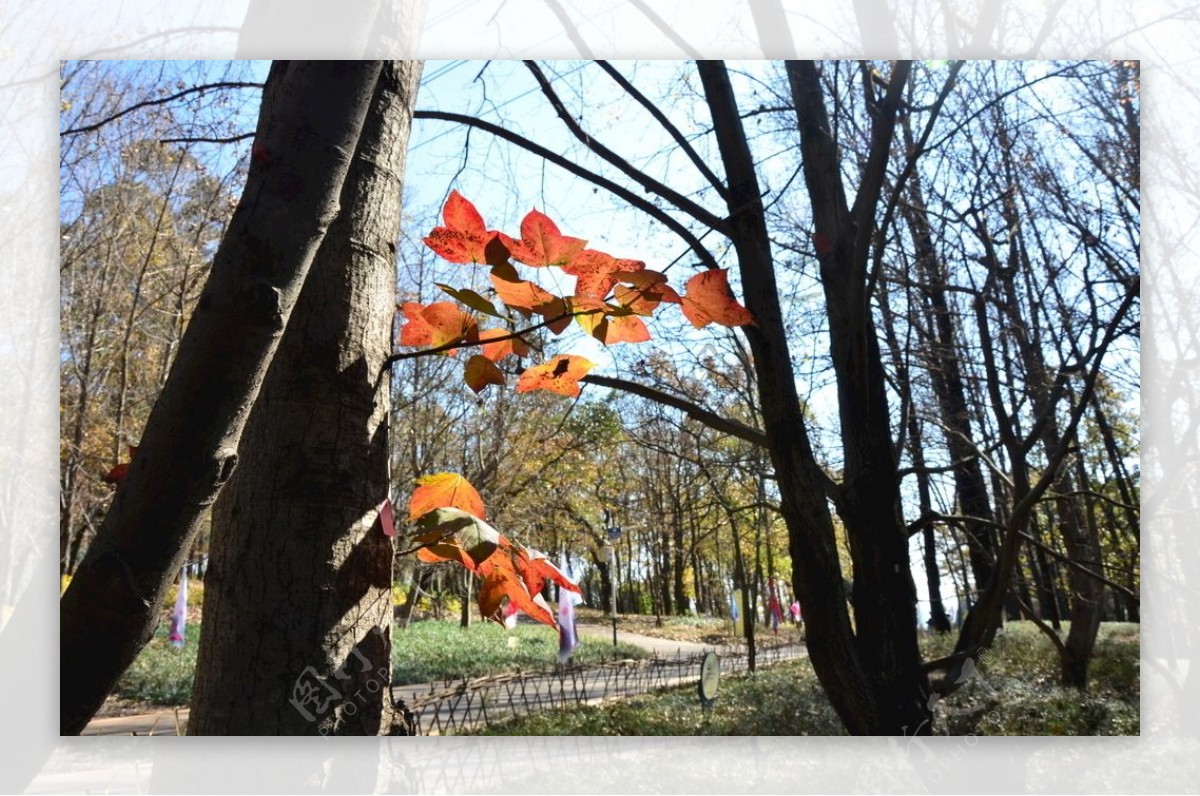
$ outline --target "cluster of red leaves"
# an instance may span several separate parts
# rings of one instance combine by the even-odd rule
[[[418,558],[427,563],[455,561],[483,579],[478,594],[478,606],[483,617],[503,624],[503,609],[510,604],[540,622],[556,627],[555,618],[541,594],[547,582],[553,582],[570,591],[581,593],[580,588],[551,563],[543,553],[510,541],[487,524],[483,501],[477,490],[462,476],[452,473],[442,473],[421,478],[409,501],[409,520],[417,525]]]
[[[457,191],[452,191],[443,210],[443,225],[434,228],[423,242],[448,262],[488,267],[492,294],[506,309],[498,309],[494,300],[473,290],[445,285],[437,286],[456,302],[404,303],[400,344],[454,356],[460,348],[479,348],[465,363],[465,381],[477,394],[491,384],[504,385],[508,379],[497,364],[508,356],[525,357],[531,352],[522,335],[543,327],[559,335],[574,322],[604,345],[644,342],[652,338],[643,318],[652,316],[662,304],[677,304],[696,329],[714,323],[730,327],[754,323],[752,315],[733,297],[726,270],[711,270],[695,275],[686,283],[683,296],[670,286],[666,274],[648,269],[643,261],[616,257],[587,247],[587,240],[564,235],[550,218],[534,209],[522,220],[519,239],[489,228],[476,208]],[[514,606],[540,622],[553,626],[556,620],[540,594],[548,580],[578,594],[579,588],[540,552],[511,542],[487,524],[483,501],[476,490],[460,475],[446,473],[420,478],[409,503],[409,520],[417,526],[418,559],[430,563],[455,561],[482,578],[478,598],[481,615],[501,623],[505,607]],[[522,370],[516,385],[517,392],[546,390],[574,398],[581,393],[580,381],[595,365],[578,355],[561,354]],[[517,264],[536,269],[557,268],[575,281],[570,295],[556,295],[518,271]],[[379,513],[386,532],[390,533],[391,505],[386,500]],[[484,316],[502,321],[503,327],[480,328]]]
[[[461,347],[482,346],[481,353],[471,356],[465,366],[465,381],[477,394],[490,384],[503,385],[508,381],[497,363],[507,356],[527,357],[529,349],[520,335],[542,326],[559,335],[573,322],[605,345],[644,342],[652,338],[643,318],[652,315],[663,303],[680,305],[685,316],[697,329],[712,323],[733,327],[753,323],[752,315],[733,297],[726,270],[709,270],[688,279],[682,296],[668,284],[666,274],[648,269],[643,261],[616,257],[587,247],[587,241],[562,234],[555,222],[535,209],[522,220],[519,239],[489,228],[475,206],[456,191],[452,191],[443,210],[443,226],[435,227],[423,242],[448,262],[488,266],[492,291],[509,311],[501,312],[492,300],[472,290],[439,285],[442,290],[466,308],[444,301],[429,304],[407,303],[401,307],[405,321],[398,341],[405,346],[425,346],[452,355]],[[567,354],[523,370],[516,387],[519,392],[542,389],[573,397],[580,395],[579,381],[594,365],[582,357]],[[516,263],[536,269],[555,267],[576,280],[571,295],[557,295],[519,273]],[[482,315],[505,321],[505,328],[479,328]],[[538,315],[535,326],[516,331],[518,321],[527,322]]]

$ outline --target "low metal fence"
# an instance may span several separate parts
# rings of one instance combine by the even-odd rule
[[[543,670],[511,673],[432,685],[426,690],[417,691],[411,687],[394,689],[394,693],[411,713],[418,735],[441,735],[481,728],[495,721],[575,705],[596,703],[607,699],[622,698],[698,681],[704,653],[644,659],[625,659],[584,666],[570,664]],[[802,645],[763,646],[756,650],[756,667],[765,667],[804,655]],[[717,649],[722,675],[741,672],[749,669],[749,656],[744,646]]]

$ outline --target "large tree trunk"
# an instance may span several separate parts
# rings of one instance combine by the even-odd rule
[[[389,493],[388,440],[389,380],[382,366],[391,352],[396,240],[399,232],[403,166],[420,62],[385,63],[341,197],[341,212],[327,234],[243,436],[242,465],[214,507],[211,563],[206,585],[206,603],[189,734],[383,735],[398,730],[390,697],[393,541],[384,534],[375,509]]]
[[[276,103],[262,108],[246,190],[217,253],[210,278],[200,298],[168,380],[147,422],[140,448],[96,538],[63,597],[60,610],[60,729],[65,735],[81,732],[158,624],[166,591],[180,566],[204,512],[234,472],[242,429],[322,238],[337,211],[338,198],[380,70],[380,62],[294,63],[274,73]]]

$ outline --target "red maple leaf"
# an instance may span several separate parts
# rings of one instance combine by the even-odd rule
[[[629,259],[618,259],[600,251],[585,249],[563,267],[563,272],[577,277],[575,291],[575,296],[584,297],[604,298],[617,281],[617,274],[638,272],[645,269],[645,262]]]
[[[713,322],[729,327],[739,326],[753,323],[753,317],[747,309],[737,302],[728,283],[727,269],[715,269],[702,272],[689,279],[685,287],[685,294],[682,300],[682,308],[685,315],[695,328],[701,328]]]
[[[112,468],[102,477],[102,481],[107,484],[114,485],[119,484],[126,476],[133,459],[136,455],[138,450],[138,446],[127,446],[129,460],[119,463]]]
[[[616,272],[613,277],[619,282],[614,292],[617,303],[640,315],[651,316],[661,302],[681,303],[681,299],[677,292],[667,284],[667,276],[660,272],[646,269],[642,270]]]
[[[481,330],[478,335],[478,339],[482,344],[482,355],[493,362],[497,362],[511,354],[521,357],[529,355],[529,346],[522,338],[513,336],[507,330],[496,328]]]
[[[508,253],[500,238],[500,233],[487,229],[482,217],[472,203],[466,199],[456,190],[452,190],[443,209],[444,226],[435,227],[424,241],[427,246],[443,258],[454,263],[486,263],[495,264],[507,261]]]
[[[553,221],[536,209],[526,215],[521,224],[521,240],[516,240],[499,232],[500,240],[509,252],[512,258],[531,266],[540,267],[551,265],[565,266],[581,253],[586,245],[586,240],[562,235]]]
[[[513,562],[517,571],[521,576],[530,594],[537,594],[541,593],[547,581],[552,581],[567,590],[582,594],[580,587],[572,581],[542,553],[532,548],[524,548],[518,550],[513,558]]]
[[[816,231],[813,236],[814,247],[818,255],[824,255],[832,252],[834,245],[832,240],[826,235]]]
[[[474,342],[478,339],[478,328],[476,319],[453,302],[437,302],[427,305],[423,305],[409,301],[402,306],[405,322],[401,329],[400,344],[406,346],[416,346],[429,345],[436,347],[459,341]],[[458,349],[451,349],[446,353],[453,353]]]
[[[482,617],[504,624],[500,614],[505,598],[536,621],[555,627],[556,623],[554,617],[538,593],[533,596],[516,570],[512,560],[508,555],[496,554],[479,566],[478,571],[484,578],[477,598]]]

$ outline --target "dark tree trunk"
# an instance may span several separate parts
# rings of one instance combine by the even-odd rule
[[[902,404],[908,408],[906,414],[907,444],[917,482],[920,514],[919,529],[922,534],[923,548],[923,559],[930,604],[930,628],[939,634],[951,631],[951,622],[945,610],[941,592],[941,577],[938,563],[931,491],[924,453],[923,427],[913,406],[914,397],[909,373],[907,352],[901,349],[886,291],[881,291],[880,302],[883,314],[885,336],[894,361],[895,378]]]
[[[82,730],[159,623],[164,597],[206,510],[234,472],[241,432],[319,245],[336,214],[340,192],[382,64],[376,62],[298,62],[276,72],[276,104],[263,108],[243,200],[235,211],[166,384],[147,421],[140,448],[93,544],[63,597],[60,612],[60,731],[72,735]]]
[[[341,197],[341,211],[325,238],[243,436],[240,469],[214,506],[212,555],[189,733],[200,735],[376,735],[404,731],[390,700],[392,619],[391,581],[393,545],[379,523],[376,508],[390,491],[388,438],[389,381],[382,365],[391,352],[395,273],[394,245],[399,233],[403,165],[420,64],[416,62],[385,63]]]
[[[1035,582],[1040,619],[1049,621],[1054,630],[1060,630],[1062,616],[1059,608],[1056,584],[1056,571],[1044,552],[1040,547],[1032,546],[1033,554],[1031,561]],[[1030,526],[1034,537],[1040,539],[1041,535],[1037,519],[1032,517]]]
[[[856,646],[876,702],[877,720],[876,733],[912,733],[927,730],[931,718],[928,681],[922,670],[916,634],[916,595],[909,568],[908,537],[901,513],[899,485],[881,355],[871,316],[867,266],[877,204],[892,140],[897,107],[910,64],[897,61],[872,129],[871,149],[853,206],[846,205],[836,144],[832,139],[815,65],[810,62],[788,62],[788,72],[800,127],[805,181],[812,201],[821,279],[825,295],[832,359],[838,390],[839,415],[844,458],[844,484],[835,504],[846,528],[854,570],[853,594]]]
[[[921,670],[915,627],[915,594],[908,568],[907,539],[899,514],[898,483],[891,446],[887,411],[877,342],[869,330],[869,308],[864,296],[866,245],[871,229],[858,238],[844,201],[836,149],[831,140],[814,63],[788,63],[798,110],[806,181],[820,233],[829,240],[839,262],[823,257],[822,268],[838,381],[848,482],[855,488],[843,491],[828,483],[813,454],[795,384],[756,173],[724,65],[702,61],[698,65],[725,169],[729,190],[729,234],[737,255],[746,303],[756,325],[743,327],[753,355],[764,424],[781,499],[781,512],[788,527],[794,586],[806,616],[811,662],[829,698],[850,732],[862,734],[929,733],[928,684]],[[851,630],[826,494],[834,493],[849,533],[855,567],[855,609],[858,636]],[[859,199],[874,212],[879,183],[864,186]],[[882,162],[871,162],[867,171],[882,180]],[[891,128],[886,122],[877,137],[890,139]],[[894,119],[894,102],[884,115]],[[894,79],[903,84],[903,66]],[[876,457],[886,450],[886,463]]]
[[[674,611],[675,615],[683,615],[687,613],[688,603],[685,588],[685,553],[683,515],[676,516],[673,528],[672,542],[673,574],[673,589]]]

